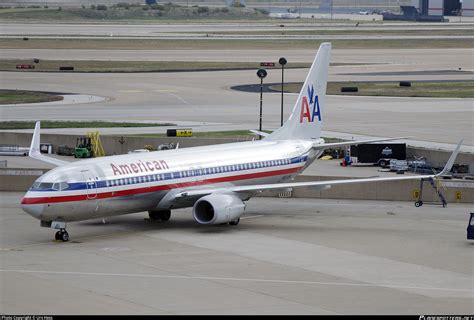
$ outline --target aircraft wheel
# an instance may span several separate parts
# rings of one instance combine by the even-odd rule
[[[149,218],[152,220],[156,221],[158,220],[167,221],[169,220],[171,216],[171,212],[170,210],[156,211],[150,210],[149,213]]]
[[[159,214],[157,211],[148,211],[149,215],[149,217],[150,219],[155,221],[160,219]]]
[[[235,226],[239,224],[240,220],[240,218],[237,219],[233,221],[231,221],[230,220],[229,225]]]
[[[65,242],[69,241],[69,235],[67,231],[66,230],[62,231],[63,230],[59,231],[55,234],[55,239],[58,240]]]
[[[164,211],[160,212],[160,219],[163,221],[169,221],[171,216],[171,211],[169,210]]]
[[[63,231],[61,238],[62,241],[65,242],[69,241],[69,235],[67,231]]]

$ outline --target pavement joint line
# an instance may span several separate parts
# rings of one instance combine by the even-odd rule
[[[256,218],[264,217],[264,215],[256,215],[252,216],[248,216],[242,217],[240,219],[242,220]]]
[[[91,239],[102,238],[110,236],[118,236],[132,234],[142,233],[146,231],[147,230],[141,230],[139,231],[132,231],[124,232],[112,233],[101,235],[96,236],[79,238],[75,238],[71,240],[70,244],[77,244],[73,241],[89,240]],[[62,241],[50,240],[52,241],[34,243],[32,244],[28,244],[19,246],[3,248],[0,248],[0,252],[3,251],[8,251],[26,248],[36,246],[47,244],[51,244],[56,243],[61,244],[63,243]]]
[[[151,90],[155,92],[171,93],[176,93],[180,92],[178,90],[168,89],[154,89],[156,90]]]
[[[434,290],[445,291],[470,292],[474,293],[473,289],[442,288],[434,287],[422,287],[412,286],[392,285],[374,284],[358,283],[336,282],[308,281],[291,280],[269,279],[247,278],[212,277],[198,276],[166,275],[140,274],[116,273],[83,272],[63,271],[26,270],[25,270],[0,269],[0,272],[21,273],[31,273],[56,275],[99,276],[110,276],[144,278],[161,278],[195,280],[208,280],[229,281],[252,282],[272,283],[293,284],[324,285],[343,286],[376,287],[380,287],[398,289]]]

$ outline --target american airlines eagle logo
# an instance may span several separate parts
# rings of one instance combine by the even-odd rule
[[[318,95],[315,95],[314,86],[312,85],[308,85],[307,92],[307,96],[303,96],[301,101],[300,124],[306,119],[309,123],[314,122],[315,117],[317,116],[319,122],[321,122],[321,115],[319,102]],[[309,97],[309,102],[308,100]]]

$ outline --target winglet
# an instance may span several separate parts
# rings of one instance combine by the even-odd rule
[[[60,166],[68,164],[69,162],[58,159],[48,157],[41,154],[40,149],[40,121],[36,121],[35,127],[30,147],[29,154],[28,154],[31,158],[45,162],[51,164],[55,166]]]
[[[33,158],[36,156],[34,155],[40,154],[40,121],[37,121],[35,125],[35,127],[29,151],[29,156]]]
[[[438,176],[447,175],[451,170],[454,164],[454,162],[459,152],[463,140],[461,140],[451,155],[442,171],[435,176]]]

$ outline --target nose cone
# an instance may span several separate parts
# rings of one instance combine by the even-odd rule
[[[21,202],[21,209],[30,215],[40,220],[41,220],[41,216],[43,212],[44,208],[44,204],[38,204],[32,203],[31,198],[28,198],[28,194],[26,194],[24,198],[23,198]]]

